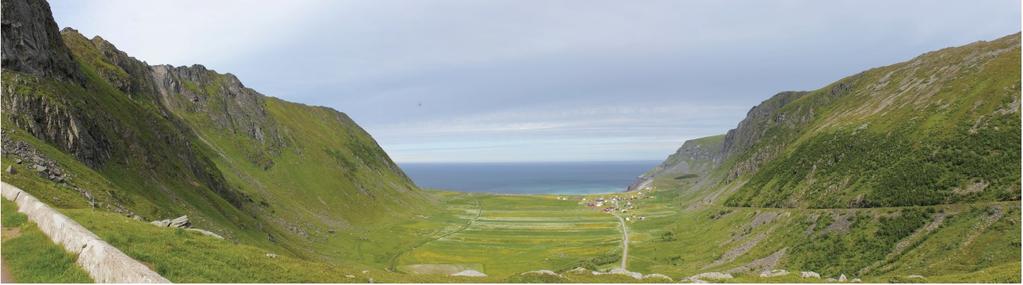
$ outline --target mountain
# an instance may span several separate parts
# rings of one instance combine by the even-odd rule
[[[688,141],[662,164],[643,176],[636,184],[649,183],[653,177],[685,174],[714,175],[704,184],[735,189],[724,202],[730,206],[805,208],[854,208],[944,204],[984,201],[1016,201],[1020,199],[1020,57],[1020,37],[1019,33],[988,42],[984,41],[927,53],[905,62],[872,69],[848,77],[817,90],[780,93],[752,108],[738,126],[724,135]]]
[[[676,153],[637,179],[631,190],[655,194],[678,212],[668,218],[651,220],[651,225],[636,226],[632,231],[664,234],[658,242],[635,243],[631,250],[652,261],[637,266],[639,270],[693,273],[715,271],[736,274],[736,282],[804,282],[808,279],[788,276],[820,273],[837,281],[844,277],[883,282],[1019,282],[1021,249],[1019,241],[1020,225],[1020,33],[997,39],[929,52],[907,61],[864,71],[815,90],[778,93],[751,109],[737,127],[721,135],[687,141]],[[666,206],[640,204],[646,215],[657,215]]]
[[[345,114],[329,108],[299,104],[264,95],[244,85],[235,75],[218,73],[201,65],[184,66],[152,65],[132,57],[99,36],[89,39],[69,27],[59,31],[44,0],[3,0],[3,162],[17,171],[3,176],[5,181],[27,190],[52,205],[67,209],[96,207],[146,221],[188,215],[193,224],[236,241],[278,249],[299,256],[326,255],[306,246],[339,231],[355,231],[383,222],[399,220],[435,205],[395,164],[366,131]]]

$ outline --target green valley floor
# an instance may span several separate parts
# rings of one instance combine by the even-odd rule
[[[509,195],[429,191],[443,206],[406,221],[383,225],[357,233],[337,233],[338,237],[318,243],[326,250],[333,246],[343,258],[324,260],[299,257],[177,229],[157,227],[115,214],[87,209],[66,209],[62,211],[109,242],[174,282],[662,282],[695,281],[726,282],[820,282],[841,280],[871,282],[1020,282],[1020,202],[995,202],[931,206],[858,209],[787,209],[726,207],[712,201],[704,201],[706,194],[688,192],[687,184],[657,183],[653,190],[599,195]],[[35,270],[23,256],[25,235],[42,235],[23,225],[21,237],[9,238],[8,221],[9,202],[4,201],[4,259],[19,278],[19,270]],[[32,271],[42,281],[81,281],[88,280],[55,245],[34,241],[57,260],[66,260],[63,267]],[[623,262],[624,229],[628,238],[627,262]],[[804,274],[821,276],[804,278]]]

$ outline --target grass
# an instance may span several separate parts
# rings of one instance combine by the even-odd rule
[[[3,179],[53,205],[118,248],[176,282],[638,282],[627,276],[564,273],[560,276],[520,275],[527,271],[546,269],[562,272],[580,266],[594,271],[615,268],[623,257],[617,218],[580,204],[582,196],[469,194],[419,190],[390,160],[371,137],[342,112],[246,94],[251,104],[242,106],[225,94],[233,78],[197,67],[190,67],[202,80],[181,80],[183,89],[166,97],[166,106],[122,90],[127,81],[148,78],[122,70],[97,50],[95,43],[69,31],[64,36],[88,82],[83,86],[3,71],[4,102],[38,101],[48,110],[63,110],[80,123],[78,130],[95,136],[100,157],[93,157],[30,134],[33,122],[52,119],[33,117],[35,112],[4,112],[5,137],[26,143],[73,174],[72,183],[88,191],[100,205],[96,208],[69,186],[44,179],[6,153],[1,162],[18,170]],[[676,280],[702,272],[732,270],[740,282],[818,282],[797,277],[762,278],[756,275],[764,263],[794,272],[809,270],[831,277],[843,274],[878,282],[928,281],[939,282],[978,281],[1020,282],[1019,112],[1004,109],[1019,102],[1019,48],[1017,34],[1008,39],[922,55],[917,61],[874,69],[811,92],[789,92],[764,102],[778,111],[750,123],[761,136],[722,162],[691,158],[682,150],[665,164],[685,162],[698,171],[655,178],[652,188],[627,215],[631,239],[628,270],[669,275]],[[3,258],[24,275],[18,281],[83,281],[73,259],[6,205],[3,214],[4,226],[16,225],[17,237],[5,230]],[[111,212],[128,210],[151,220],[189,214],[196,227],[212,230],[229,238],[221,240],[186,231],[157,227]],[[686,144],[709,157],[723,149],[724,135],[694,140]],[[446,274],[466,268],[486,272],[487,278],[455,278]],[[986,51],[1005,48],[1010,51],[976,65],[968,64]],[[950,68],[961,69],[935,81],[926,76]],[[267,137],[259,137],[245,127],[252,123]],[[925,279],[907,279],[910,274],[924,275]]]
[[[1019,200],[1020,119],[1018,109],[1020,95],[1019,34],[994,41],[977,43],[926,54],[911,61],[873,69],[846,78],[820,89],[808,92],[751,123],[760,139],[730,155],[722,167],[749,180],[726,202],[731,206],[823,208],[905,206],[1000,200],[1005,201]],[[783,121],[772,121],[764,118],[788,118]]]
[[[508,277],[521,272],[544,269],[562,271],[577,267],[604,268],[614,264],[619,258],[621,236],[616,218],[579,205],[579,196],[566,200],[559,200],[557,196],[510,196],[503,195],[442,193],[451,196],[468,196],[468,199],[461,199],[459,204],[448,204],[447,209],[461,213],[462,217],[470,219],[478,213],[479,217],[465,227],[437,235],[434,240],[419,246],[402,257],[400,263],[404,265],[421,264],[458,264],[498,277]]]
[[[32,223],[27,221],[26,215],[16,212],[16,204],[5,199],[0,199],[0,207],[2,214],[3,235],[2,240],[2,254],[3,260],[14,280],[19,283],[91,283],[92,279],[75,262],[76,256],[66,251],[60,246],[55,244]]]

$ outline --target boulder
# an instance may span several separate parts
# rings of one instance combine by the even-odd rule
[[[7,173],[10,174],[16,174],[17,171],[12,167],[14,166],[8,166],[6,170]]]
[[[859,278],[854,278],[849,282],[857,283],[861,283],[863,281]]]
[[[186,215],[170,220],[169,227],[182,228],[186,228],[191,226],[190,222],[187,216],[188,215]]]
[[[761,272],[759,276],[764,278],[768,278],[782,276],[789,274],[789,272],[785,270],[779,269],[775,269],[773,270],[768,270]]]
[[[487,275],[481,272],[474,270],[465,270],[458,272],[450,275],[450,276],[461,277],[486,277]]]
[[[34,165],[33,168],[35,171],[40,172],[45,172],[49,169],[47,167],[40,165]]]
[[[821,275],[819,273],[811,271],[803,271],[799,274],[803,278],[815,278],[820,279],[821,277]]]
[[[906,276],[906,278],[913,279],[921,279],[925,278],[924,276],[920,275],[919,275],[913,274],[915,275],[910,275]]]
[[[609,271],[610,274],[614,274],[623,275],[629,276],[635,279],[642,279],[643,275],[642,274],[637,272],[633,272],[620,268],[616,268]]]
[[[845,276],[847,275],[841,274],[839,278],[838,279],[839,282],[847,282],[848,280],[849,279]]]
[[[150,222],[150,223],[159,227],[168,227],[170,224],[170,220],[156,220],[158,221],[154,221]]]

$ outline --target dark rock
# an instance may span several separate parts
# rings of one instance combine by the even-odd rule
[[[15,168],[12,167],[14,166],[8,166],[6,170],[7,173],[10,174],[16,174],[16,172],[17,172]]]
[[[2,68],[6,70],[23,72],[40,76],[81,83],[84,78],[79,71],[70,51],[65,45],[58,31],[58,27],[50,12],[50,8],[47,2],[43,0],[2,0]]]

